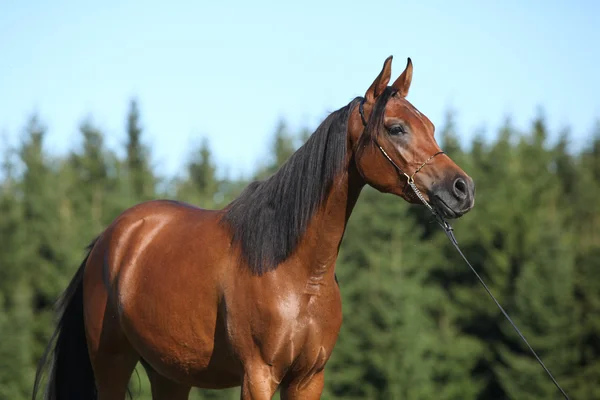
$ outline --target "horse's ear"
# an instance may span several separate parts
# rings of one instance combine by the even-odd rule
[[[412,61],[411,61],[410,56],[407,60],[407,65],[404,71],[393,84],[392,87],[395,88],[402,97],[406,97],[409,91],[412,79],[413,69]]]
[[[384,91],[388,84],[390,80],[391,74],[391,68],[392,60],[393,56],[389,56],[385,61],[382,70],[367,91],[365,95],[366,101],[373,103],[378,96]]]

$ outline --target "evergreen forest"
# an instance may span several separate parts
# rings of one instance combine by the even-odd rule
[[[560,399],[560,394],[425,209],[365,186],[348,225],[336,268],[343,300],[344,321],[337,345],[327,366],[324,399],[489,400],[512,399]],[[574,134],[568,130],[552,132],[542,111],[532,116],[529,126],[516,127],[509,118],[495,130],[471,136],[461,132],[450,111],[444,121],[437,121],[437,139],[443,149],[476,181],[476,208],[452,224],[463,251],[569,395],[578,400],[600,399],[600,166],[600,121],[587,132],[576,132],[582,145],[574,146]],[[23,121],[22,131],[9,133],[18,137],[18,144],[2,146],[0,166],[0,400],[30,399],[36,366],[53,331],[55,301],[68,284],[84,256],[85,247],[122,211],[142,201],[161,198],[177,199],[205,208],[223,208],[252,180],[268,178],[305,141],[315,127],[294,130],[282,119],[271,136],[270,156],[244,179],[217,173],[227,166],[216,165],[209,140],[199,138],[197,147],[184,154],[181,174],[165,177],[156,166],[138,102],[134,98],[123,112],[123,149],[108,148],[105,133],[89,118],[81,121],[68,154],[54,154],[48,150],[48,128],[36,114]],[[150,399],[150,388],[140,364],[129,385],[134,399]],[[221,391],[193,390],[192,399],[239,399],[238,388]]]

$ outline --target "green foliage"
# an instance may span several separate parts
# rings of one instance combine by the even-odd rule
[[[225,197],[223,182],[216,177],[216,166],[213,161],[209,145],[207,140],[203,139],[199,148],[194,150],[187,164],[187,176],[183,179],[178,180],[175,184],[177,198],[184,199],[188,202],[207,209],[219,208],[225,205]]]
[[[273,140],[269,160],[266,165],[262,166],[256,174],[256,179],[263,179],[268,177],[275,173],[284,162],[294,153],[297,147],[295,138],[304,141],[307,137],[300,136],[296,138],[291,134],[285,121],[281,120],[278,123],[273,136]]]
[[[127,141],[126,148],[127,153],[126,160],[127,181],[130,191],[133,200],[151,200],[155,192],[156,179],[151,168],[151,161],[148,148],[144,143],[142,139],[142,129],[140,119],[140,115],[137,100],[133,99],[130,103],[126,124]]]
[[[559,399],[553,386],[423,207],[411,206],[394,196],[381,194],[367,187],[361,196],[347,228],[336,269],[343,298],[344,324],[328,367],[324,399]],[[477,188],[476,207],[470,214],[453,223],[460,245],[548,366],[574,399],[600,399],[600,201],[600,122],[594,128],[589,145],[577,153],[569,149],[569,132],[563,132],[553,144],[541,113],[526,132],[518,132],[508,119],[491,141],[479,135],[468,145],[461,138],[450,112],[439,134],[441,147],[474,178]],[[54,301],[72,276],[83,255],[83,248],[123,210],[139,202],[158,197],[157,184],[161,179],[152,169],[152,153],[146,144],[137,101],[130,102],[125,130],[127,137],[123,159],[104,145],[104,133],[88,119],[80,125],[80,142],[67,157],[51,157],[44,146],[46,129],[35,115],[26,124],[20,145],[3,153],[0,184],[0,399],[28,399],[36,363],[52,331]],[[174,198],[206,208],[220,208],[236,197],[248,182],[219,177],[208,141],[204,140],[189,154],[184,174],[167,182],[165,193]],[[253,177],[263,179],[273,174],[308,136],[305,128],[295,133],[281,120],[274,133],[268,161],[257,169]],[[193,390],[191,399],[239,399],[239,388],[222,391]],[[149,384],[141,365],[131,384],[136,399],[150,399]]]
[[[22,267],[25,261],[24,242],[24,230],[21,222],[23,213],[22,206],[18,198],[18,183],[13,175],[14,163],[11,152],[7,151],[4,157],[2,172],[4,179],[0,184],[0,257],[0,399],[16,399],[25,398],[29,392],[33,375],[34,358],[31,349],[33,338],[32,302],[29,278]]]

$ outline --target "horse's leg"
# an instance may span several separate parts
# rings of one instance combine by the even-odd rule
[[[94,364],[94,368],[98,393],[98,400],[114,400],[126,398],[129,380],[137,362],[137,358],[129,357],[121,355],[105,355],[99,357],[97,362]]]
[[[300,379],[293,380],[287,384],[283,384],[281,390],[281,400],[317,400],[321,398],[321,394],[324,386],[324,369],[314,375],[307,381]]]
[[[152,397],[153,400],[187,400],[192,387],[177,383],[163,376],[157,372],[149,365],[145,362],[142,363],[146,371],[151,385]]]
[[[117,311],[108,299],[107,293],[102,280],[101,270],[101,263],[96,263],[92,261],[87,267],[84,283],[84,309],[86,332],[89,353],[98,392],[98,400],[118,400],[125,399],[130,378],[135,367],[139,360],[139,356],[123,332]]]
[[[103,322],[101,331],[98,340],[90,340],[88,345],[98,393],[98,400],[118,400],[126,398],[128,384],[133,371],[139,359],[139,355],[137,353],[129,343],[118,325],[117,319],[113,317],[113,314],[107,309]]]
[[[246,364],[241,390],[241,400],[271,400],[277,389],[278,383],[273,378],[271,371],[271,367],[261,362]]]

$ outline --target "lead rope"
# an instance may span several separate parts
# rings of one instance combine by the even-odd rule
[[[437,223],[440,225],[455,248],[478,279],[484,288],[517,333],[527,346],[545,371],[562,394],[566,400],[570,400],[566,393],[558,383],[551,373],[529,343],[516,325],[494,296],[486,284],[468,260],[461,250],[455,237],[453,229],[450,225],[434,208],[429,205],[413,182],[409,182],[409,184],[417,196],[421,201],[432,213]]]
[[[444,217],[435,210],[426,200],[414,182],[414,175],[418,172],[432,159],[437,155],[444,152],[437,152],[427,160],[410,176],[400,169],[397,165],[379,144],[375,141],[376,145],[388,160],[395,168],[399,174],[404,175],[407,179],[407,183],[412,189],[421,202],[427,207],[434,217],[435,221],[439,224],[457,251],[475,275],[481,284],[503,314],[526,345],[566,400],[569,400],[569,397],[556,380],[516,325],[492,293],[484,281],[471,264],[461,250],[455,237],[452,226],[446,221]],[[359,112],[365,129],[367,125],[364,115],[363,105],[364,99],[359,106]]]

